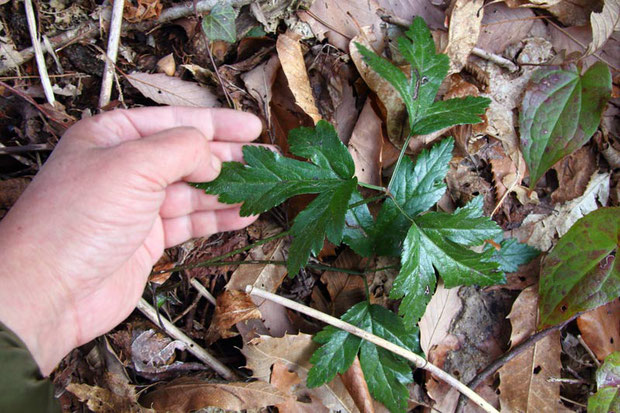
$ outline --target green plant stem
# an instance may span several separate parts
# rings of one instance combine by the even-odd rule
[[[353,209],[359,206],[366,204],[383,199],[383,198],[388,197],[388,193],[382,193],[382,194],[372,197],[366,198],[353,204],[349,206],[349,209]]]
[[[237,254],[248,250],[255,247],[283,237],[289,235],[291,231],[287,230],[275,235],[245,246],[231,251],[229,252],[202,262],[190,264],[183,265],[164,270],[151,272],[151,275],[156,275],[171,272],[186,270],[201,267],[209,266],[219,262],[226,258],[233,256]]]
[[[396,176],[402,162],[402,160],[408,147],[410,141],[412,137],[411,128],[410,130],[402,148],[400,152],[393,172],[387,187],[387,191],[389,195],[390,194],[394,179],[395,175]]]
[[[388,190],[387,188],[366,183],[361,182],[357,182],[359,186],[375,190],[382,192],[387,192]]]
[[[388,195],[393,202],[397,208],[407,219],[413,223],[415,222],[413,218],[407,214],[397,201],[395,200],[394,196],[390,193]]]

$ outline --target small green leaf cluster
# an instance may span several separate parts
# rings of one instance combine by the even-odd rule
[[[416,327],[437,284],[436,271],[448,288],[460,285],[491,285],[505,281],[504,271],[512,271],[535,256],[537,251],[514,240],[501,240],[503,232],[500,227],[482,213],[482,197],[478,197],[452,214],[430,210],[446,191],[445,179],[454,144],[451,137],[418,154],[416,162],[404,155],[407,143],[403,148],[386,192],[386,197],[375,219],[358,189],[353,160],[331,124],[320,120],[314,128],[299,128],[289,132],[290,153],[310,162],[288,158],[262,147],[247,146],[243,149],[245,164],[234,162],[224,163],[219,177],[212,182],[196,185],[208,193],[217,195],[223,203],[242,203],[241,215],[260,214],[299,194],[319,194],[296,218],[291,228],[292,240],[287,265],[289,276],[295,276],[322,247],[325,238],[337,245],[344,243],[361,256],[398,256],[401,260],[401,268],[390,292],[390,298],[401,299],[398,316],[384,307],[364,301],[352,307],[341,319],[403,347],[419,352]],[[398,40],[399,50],[410,65],[409,77],[391,63],[361,46],[357,46],[367,63],[393,86],[405,103],[409,115],[410,135],[430,133],[453,125],[478,123],[490,101],[486,98],[472,97],[435,102],[439,86],[448,73],[448,57],[437,53],[429,29],[421,18],[415,18],[405,37]],[[344,373],[358,355],[371,394],[394,412],[405,412],[408,395],[407,384],[413,381],[411,368],[406,361],[385,350],[344,331],[327,327],[315,337],[321,345],[310,360],[315,364],[308,374],[308,385],[312,387],[327,383],[338,373]],[[484,241],[498,240],[489,244],[502,246],[498,251]]]
[[[597,369],[596,374],[597,392],[588,399],[587,409],[588,413],[601,413],[616,412],[620,411],[620,352],[617,351],[610,354],[605,358],[604,363]]]

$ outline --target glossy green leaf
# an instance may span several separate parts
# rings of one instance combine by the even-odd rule
[[[229,4],[225,2],[216,2],[209,14],[203,17],[202,26],[204,32],[206,36],[210,41],[221,40],[231,43],[236,42],[236,24],[235,26],[236,13],[233,7]]]
[[[610,71],[604,63],[598,62],[592,66],[581,77],[575,67],[565,70],[554,67],[539,69],[532,77],[527,87],[522,103],[519,122],[520,132],[520,145],[530,173],[530,187],[534,187],[541,176],[559,160],[577,150],[589,140],[599,125],[603,111],[611,95],[612,84]]]
[[[454,142],[451,137],[436,144],[429,150],[422,151],[414,164],[408,157],[404,157],[402,162],[392,181],[392,198],[386,200],[378,214],[375,229],[376,250],[378,255],[400,256],[402,249],[402,244],[411,222],[403,215],[403,211],[411,218],[429,209],[442,197],[446,189],[446,185],[443,181],[448,170],[448,166],[451,159]]]
[[[307,262],[311,253],[317,254],[321,249],[325,236],[336,245],[342,241],[345,224],[345,217],[352,194],[358,182],[354,175],[354,163],[346,148],[339,139],[333,126],[324,121],[319,121],[315,128],[299,128],[291,131],[289,141],[290,151],[295,155],[311,159],[311,163],[283,157],[279,154],[262,147],[246,146],[243,149],[245,165],[237,162],[227,162],[223,164],[220,175],[212,182],[197,184],[198,188],[204,189],[207,193],[219,195],[219,201],[230,204],[243,202],[240,213],[247,216],[267,211],[295,195],[320,193],[296,218],[291,229],[293,238],[287,265],[290,276],[294,276]]]
[[[491,101],[487,98],[475,97],[468,97],[464,99],[453,99],[442,102],[434,102],[439,88],[449,69],[449,57],[443,54],[437,54],[432,36],[424,20],[420,17],[416,17],[403,37],[398,38],[398,48],[405,59],[410,65],[410,71],[408,77],[397,67],[387,60],[377,55],[359,43],[355,44],[367,64],[382,77],[388,81],[400,95],[407,109],[411,131],[415,134],[427,134],[454,125],[478,123],[482,121],[478,115],[482,114]]]
[[[523,243],[518,242],[518,240],[513,238],[507,239],[502,239],[499,237],[494,240],[500,244],[500,250],[494,250],[492,261],[497,262],[500,266],[500,270],[508,273],[517,271],[520,266],[526,264],[539,255],[540,255],[540,251],[535,248]],[[494,249],[494,247],[489,244],[488,249]]]
[[[357,190],[353,192],[350,202],[349,209],[345,216],[345,226],[343,234],[343,242],[349,246],[354,252],[363,257],[369,257],[373,254],[375,249],[374,228],[374,219],[370,212],[367,204],[354,205],[364,200],[362,196]]]
[[[620,352],[614,352],[607,356],[603,364],[598,369],[596,373],[596,379],[598,391],[588,399],[588,404],[587,409],[588,413],[597,413],[620,412]]]
[[[500,270],[498,263],[492,261],[493,251],[488,249],[480,254],[466,247],[481,244],[484,240],[496,238],[503,231],[490,218],[482,216],[482,200],[480,196],[465,207],[458,210],[452,215],[436,212],[430,212],[415,218],[405,238],[401,261],[401,269],[390,290],[390,298],[396,299],[403,298],[398,313],[403,316],[406,326],[414,326],[423,314],[436,286],[435,268],[443,280],[448,289],[460,285],[477,285],[486,286],[504,282],[506,277]]]
[[[317,387],[332,380],[337,373],[344,373],[351,365],[356,355],[360,351],[360,363],[371,394],[392,412],[406,412],[408,393],[406,385],[413,381],[411,368],[405,360],[384,349],[341,330],[328,326],[315,337],[315,341],[323,344],[312,356],[310,360],[314,365],[308,372],[307,387]],[[348,322],[400,346],[420,353],[419,345],[416,338],[418,331],[409,331],[405,329],[402,319],[380,305],[372,305],[365,301],[354,305],[341,319]]]
[[[620,207],[601,208],[578,220],[560,240],[542,263],[539,286],[540,328],[557,324],[566,320],[578,312],[591,309],[611,301],[620,295],[620,261],[616,258],[620,233]]]

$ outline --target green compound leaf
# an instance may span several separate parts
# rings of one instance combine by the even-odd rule
[[[453,125],[478,123],[482,121],[478,115],[482,115],[491,100],[480,97],[468,97],[464,99],[452,99],[442,102],[434,102],[439,88],[449,69],[449,59],[447,55],[436,53],[435,46],[432,36],[424,20],[420,17],[416,17],[407,31],[406,36],[398,38],[398,49],[410,65],[409,78],[397,67],[387,60],[377,55],[357,42],[356,47],[368,65],[391,84],[400,95],[408,112],[410,128],[413,134],[427,134]]]
[[[370,212],[367,204],[354,205],[364,200],[362,196],[357,190],[353,192],[350,202],[349,209],[345,216],[345,226],[343,234],[343,242],[349,246],[354,252],[363,257],[370,257],[374,252],[375,247],[374,230],[374,219]]]
[[[620,412],[620,352],[614,352],[607,356],[603,364],[598,369],[596,373],[596,379],[598,391],[588,399],[588,404],[587,409],[588,413],[597,413]]]
[[[527,87],[522,103],[519,122],[521,140],[520,145],[530,173],[530,187],[533,188],[542,175],[558,161],[583,146],[595,132],[600,122],[603,111],[611,95],[612,81],[609,69],[604,63],[599,62],[591,66],[582,77],[574,66],[568,70],[562,70],[556,67],[540,69],[533,75]]]
[[[499,237],[494,240],[501,246],[499,251],[495,250],[492,257],[492,261],[497,262],[500,266],[500,270],[508,273],[517,271],[519,266],[526,264],[539,255],[540,251],[535,248],[520,242],[514,238],[506,239],[502,239]],[[488,248],[493,248],[490,244]]]
[[[360,363],[371,394],[392,412],[406,412],[408,395],[407,384],[413,381],[411,368],[405,360],[384,349],[344,331],[328,326],[315,337],[315,341],[323,344],[313,355],[310,360],[314,365],[309,371],[307,383],[308,387],[317,387],[332,380],[337,373],[344,373],[351,365],[356,355],[360,351]],[[354,305],[341,319],[396,344],[420,353],[416,330],[408,332],[400,318],[380,305],[372,305],[365,301]]]
[[[221,40],[231,43],[236,42],[236,24],[235,26],[236,13],[233,7],[225,2],[217,2],[208,15],[203,17],[202,26],[204,32],[206,36],[210,41]]]
[[[411,218],[429,209],[442,197],[446,189],[446,185],[443,181],[448,170],[448,166],[451,159],[454,141],[451,137],[434,145],[431,149],[422,151],[418,157],[415,165],[408,157],[404,157],[402,162],[392,181],[392,190],[393,199],[386,199],[378,215],[375,230],[375,238],[377,254],[381,255],[400,256],[402,249],[402,244],[411,222],[401,213],[402,208]],[[401,208],[396,206],[396,201]]]
[[[539,328],[559,324],[579,312],[589,310],[611,301],[620,295],[620,261],[617,256],[620,233],[620,207],[601,208],[578,220],[560,240],[547,257],[543,260],[539,282],[540,310]]]
[[[435,268],[443,280],[448,289],[460,285],[474,285],[486,286],[504,282],[505,276],[498,263],[492,261],[494,250],[488,249],[480,254],[466,247],[480,244],[487,239],[492,239],[502,234],[501,228],[489,218],[482,216],[482,197],[478,197],[463,208],[458,209],[453,215],[436,212],[431,212],[415,218],[405,238],[401,260],[401,269],[390,292],[390,298],[396,299],[403,298],[398,311],[407,326],[414,326],[423,314],[436,286]]]
[[[354,175],[354,163],[346,148],[339,139],[333,126],[324,121],[319,121],[315,128],[299,128],[290,132],[289,143],[291,152],[295,155],[311,159],[313,163],[304,162],[284,157],[263,147],[245,146],[243,150],[246,165],[236,162],[227,162],[223,164],[220,175],[214,181],[195,185],[210,194],[219,195],[219,201],[230,204],[243,202],[240,213],[245,216],[264,212],[278,205],[294,195],[320,193],[296,218],[291,229],[293,240],[289,253],[288,270],[290,276],[294,276],[306,264],[311,253],[317,254],[321,249],[325,236],[335,244],[339,244],[342,240],[349,201],[358,182]]]

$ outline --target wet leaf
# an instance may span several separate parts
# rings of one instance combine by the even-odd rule
[[[540,69],[532,77],[527,87],[522,103],[519,121],[520,131],[520,146],[530,172],[530,188],[533,188],[544,173],[562,158],[576,151],[590,139],[598,127],[604,109],[611,95],[611,75],[607,66],[600,62],[593,65],[581,77],[575,67],[565,70],[554,67]]]
[[[216,2],[210,13],[202,18],[202,27],[205,34],[210,41],[221,40],[231,43],[236,42],[236,24],[235,26],[236,13],[233,7],[229,3],[223,2]]]
[[[578,220],[562,238],[542,263],[540,279],[540,316],[539,327],[554,325],[566,320],[578,312],[592,309],[611,301],[620,295],[620,260],[616,259],[620,229],[620,207],[599,209]]]
[[[524,243],[520,243],[517,239],[512,238],[499,241],[500,250],[497,250],[493,253],[492,260],[500,265],[500,270],[506,272],[516,272],[519,266],[526,264],[539,255],[540,251]],[[489,248],[493,248],[491,245]]]
[[[382,348],[344,331],[328,326],[315,336],[315,340],[323,345],[313,355],[310,360],[314,365],[308,375],[308,387],[316,387],[329,381],[338,373],[344,373],[350,368],[359,350],[361,366],[371,394],[393,412],[404,412],[407,406],[408,392],[406,385],[413,381],[411,369],[405,360]],[[410,331],[406,330],[401,319],[382,306],[369,304],[365,301],[354,305],[342,318],[343,320],[403,347],[419,352],[419,344],[417,338],[417,329]]]

